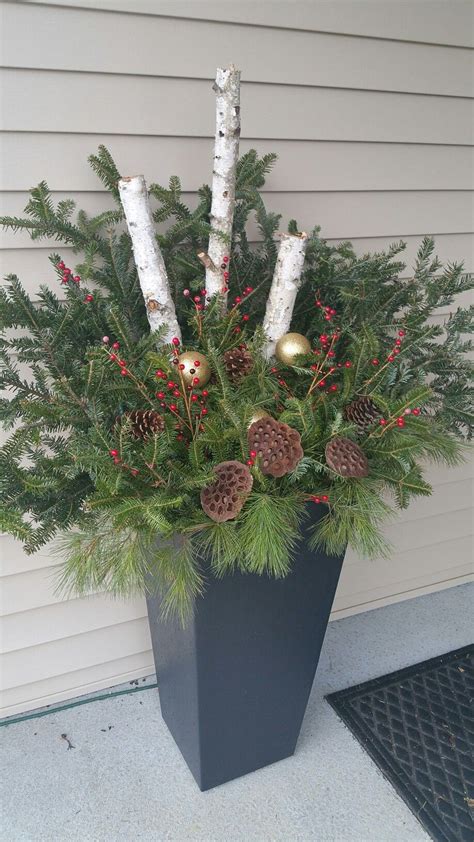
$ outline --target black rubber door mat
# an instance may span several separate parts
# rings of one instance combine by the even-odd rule
[[[470,646],[327,696],[327,700],[353,733],[416,816],[427,832],[437,842],[473,842],[474,838],[474,646]]]

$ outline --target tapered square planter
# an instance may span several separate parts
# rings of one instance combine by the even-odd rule
[[[320,653],[342,565],[343,558],[311,551],[304,536],[299,545],[291,573],[284,579],[237,573],[218,579],[207,574],[205,594],[196,600],[193,614],[184,630],[178,621],[161,619],[159,597],[148,597],[148,610],[162,715],[201,790],[206,790],[287,757],[294,753]],[[321,516],[320,506],[312,506],[311,523]]]

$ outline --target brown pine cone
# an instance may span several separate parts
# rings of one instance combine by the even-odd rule
[[[253,359],[251,355],[244,344],[242,344],[234,348],[230,349],[224,353],[224,361],[227,373],[231,381],[237,382],[250,373],[253,367]]]
[[[126,420],[130,422],[131,426],[131,432],[134,437],[138,439],[145,439],[158,433],[163,431],[164,427],[164,419],[159,413],[153,410],[136,410],[126,412],[121,416],[120,420]]]
[[[357,398],[344,408],[343,414],[345,419],[357,425],[358,429],[362,432],[371,427],[377,419],[382,416],[376,404],[372,401],[370,397],[363,396]]]
[[[347,438],[341,437],[334,437],[326,446],[325,451],[326,461],[328,465],[334,472],[343,477],[356,477],[358,478],[367,476],[369,472],[367,458],[359,445]]]
[[[222,522],[233,519],[239,514],[252,488],[253,478],[249,468],[244,464],[234,460],[219,463],[214,469],[217,478],[212,483],[201,490],[201,504],[205,513],[215,522]]]
[[[281,477],[294,469],[304,454],[299,433],[291,427],[269,416],[256,421],[249,427],[248,434],[249,449],[257,452],[258,465],[262,473],[276,477]]]

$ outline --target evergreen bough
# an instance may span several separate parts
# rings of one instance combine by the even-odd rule
[[[9,276],[0,294],[2,378],[1,420],[13,431],[0,452],[1,529],[19,538],[30,554],[61,532],[58,548],[65,557],[59,587],[79,593],[104,589],[122,595],[159,585],[164,593],[164,608],[185,617],[193,598],[203,590],[203,559],[208,558],[217,577],[237,569],[261,575],[285,576],[309,505],[326,505],[311,544],[341,554],[347,544],[368,557],[390,553],[380,527],[396,507],[405,508],[414,497],[432,493],[423,475],[426,461],[457,465],[472,428],[471,340],[472,309],[454,307],[455,297],[473,286],[460,264],[440,265],[431,238],[422,240],[411,279],[401,281],[403,242],[384,252],[357,257],[349,243],[329,245],[316,227],[309,237],[302,285],[297,298],[291,329],[306,335],[319,354],[302,357],[289,367],[266,361],[261,326],[276,259],[279,216],[266,211],[260,191],[276,156],[248,152],[239,160],[228,280],[231,309],[224,316],[217,297],[201,311],[193,300],[202,293],[204,270],[197,254],[207,247],[211,190],[204,184],[194,211],[182,201],[180,180],[173,176],[167,188],[151,184],[158,241],[165,261],[183,336],[181,349],[203,352],[213,371],[205,399],[199,386],[191,423],[181,397],[170,397],[167,381],[177,381],[172,347],[160,345],[160,335],[150,335],[129,237],[125,232],[117,184],[120,174],[109,152],[102,146],[89,162],[118,206],[91,219],[67,200],[55,205],[45,181],[33,190],[23,218],[4,217],[1,224],[13,230],[27,229],[33,239],[48,237],[73,248],[79,259],[75,270],[61,287],[61,255],[53,252],[51,262],[58,279],[58,293],[43,285],[33,301],[16,276]],[[257,461],[252,467],[253,491],[235,520],[216,524],[201,511],[200,490],[213,479],[213,467],[226,460],[248,461],[247,429],[255,409],[262,409],[300,432],[304,455],[294,471],[278,480],[261,474]],[[337,434],[359,443],[369,462],[369,476],[344,479],[329,468],[324,457],[326,444]],[[126,413],[149,408],[164,414],[164,430],[142,439],[133,435]],[[255,363],[235,386],[226,371],[224,353],[244,342]],[[344,408],[358,397],[369,397],[380,413],[365,430],[344,419]],[[262,238],[258,247],[249,242],[246,231],[252,217]],[[443,324],[436,318],[439,307],[453,308]],[[337,313],[326,320],[327,306]],[[292,220],[289,233],[299,230]]]

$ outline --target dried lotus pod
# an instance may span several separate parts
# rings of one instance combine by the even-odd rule
[[[371,427],[377,419],[381,417],[381,412],[377,406],[370,397],[363,396],[356,399],[344,408],[344,418],[349,421],[357,425],[358,429],[362,432]]]
[[[138,439],[145,439],[158,433],[163,431],[164,427],[164,420],[162,415],[153,410],[133,410],[124,413],[119,420],[128,420],[131,425],[131,432],[134,437]]]
[[[242,344],[234,348],[230,349],[224,353],[224,361],[226,370],[230,380],[235,383],[240,381],[244,377],[249,374],[253,367],[253,359],[246,346]]]
[[[334,472],[343,477],[354,477],[359,478],[367,476],[369,471],[368,466],[368,460],[359,445],[347,438],[341,437],[334,437],[326,446],[325,451],[326,461],[328,465]]]
[[[275,477],[280,477],[292,471],[304,455],[299,434],[296,430],[281,422],[269,416],[256,421],[249,427],[248,434],[249,449],[256,452],[259,467],[263,473]]]
[[[215,522],[222,522],[233,519],[239,514],[252,488],[253,478],[249,469],[246,465],[234,460],[219,463],[214,469],[217,478],[210,484],[201,490],[201,504],[205,513]]]

